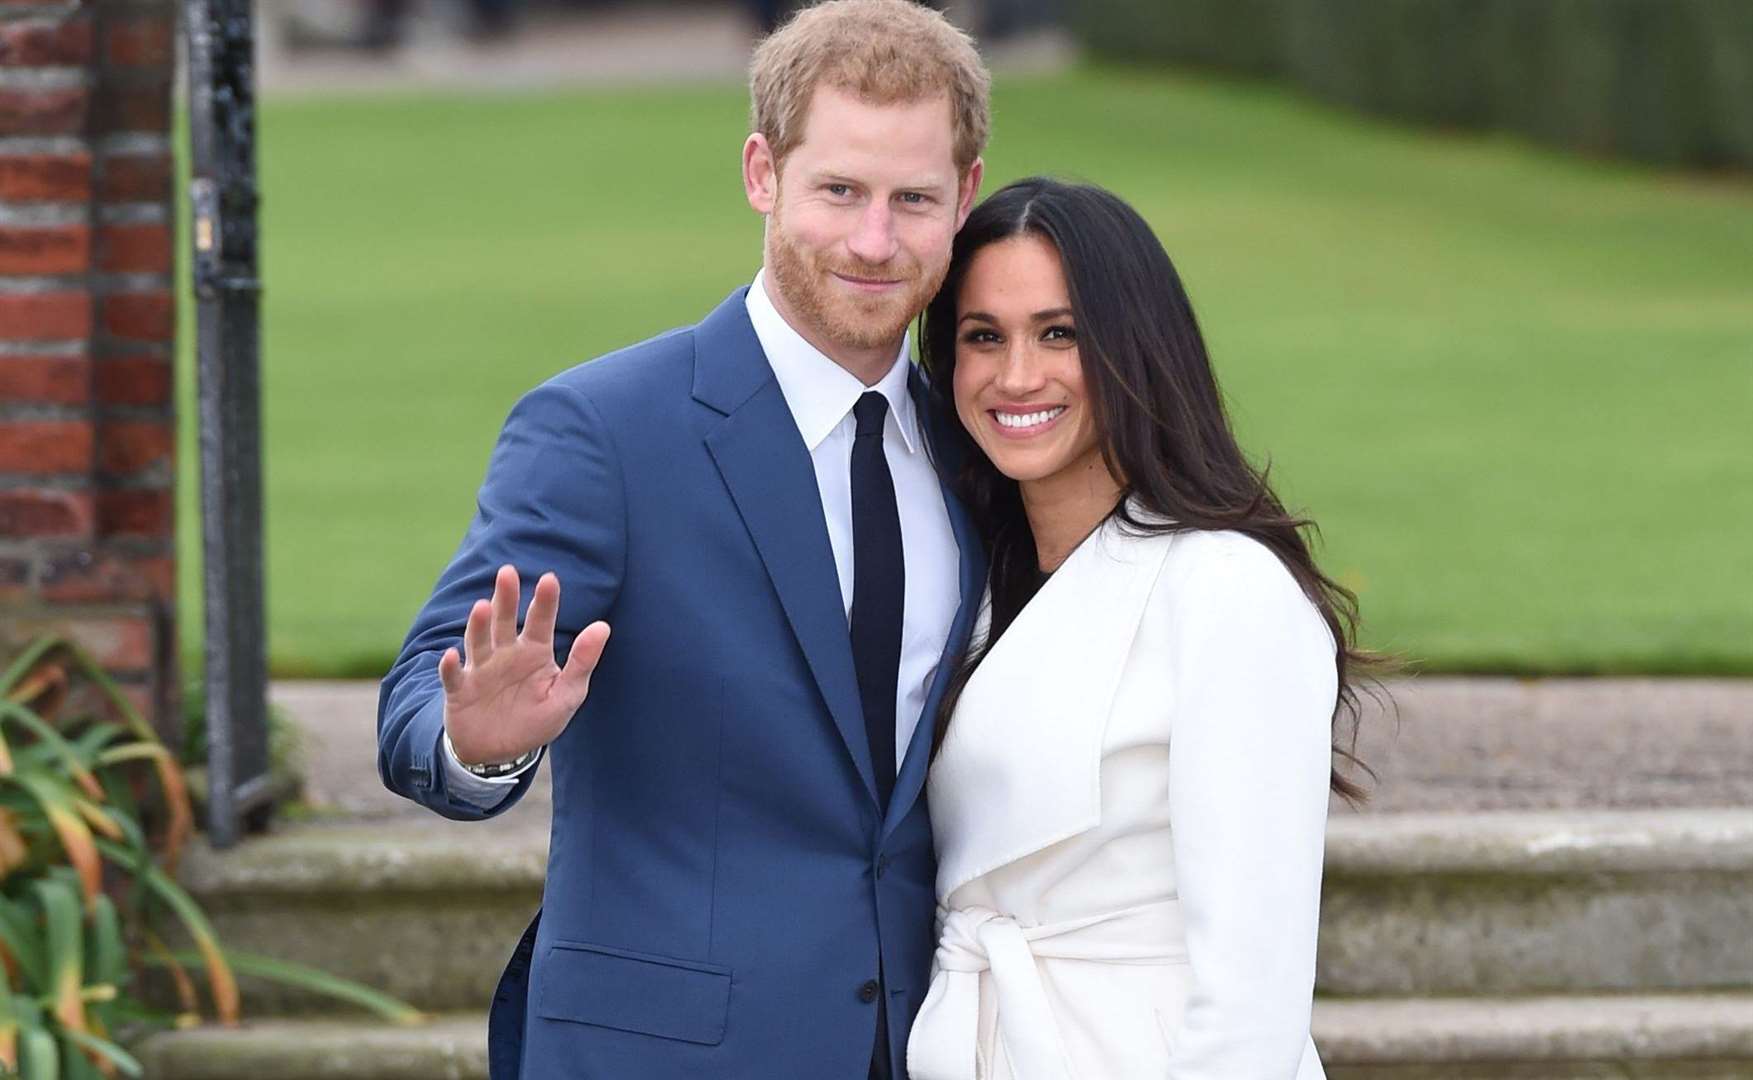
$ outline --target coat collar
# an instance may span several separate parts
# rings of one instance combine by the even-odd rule
[[[987,654],[965,688],[927,785],[939,853],[938,897],[945,900],[967,881],[1097,826],[1101,815],[1100,771],[1108,715],[1148,600],[1173,535],[1141,537],[1126,532],[1111,518],[1079,546],[1029,603]],[[990,608],[982,610],[975,640],[986,634]]]
[[[812,453],[849,416],[858,400],[870,389],[882,394],[889,401],[890,415],[909,454],[918,451],[921,439],[916,398],[909,391],[911,337],[905,334],[887,374],[871,388],[819,350],[785,320],[773,304],[766,287],[764,270],[748,289],[745,297],[747,312],[767,360],[795,418],[805,443]]]
[[[696,356],[692,394],[695,399],[722,414],[729,415],[774,378],[746,309],[747,286],[734,291],[693,329]]]
[[[725,416],[706,435],[705,442],[757,550],[783,610],[868,798],[878,798],[864,726],[849,632],[812,460],[747,314],[744,289],[736,291],[695,329],[694,398]]]

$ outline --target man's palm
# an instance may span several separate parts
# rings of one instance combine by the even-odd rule
[[[537,581],[521,635],[515,624],[521,583],[514,567],[507,565],[498,570],[492,600],[478,600],[468,615],[464,639],[467,662],[451,647],[440,660],[439,671],[445,694],[445,724],[458,758],[466,763],[509,761],[556,739],[586,698],[592,673],[599,662],[609,634],[608,624],[598,621],[582,630],[574,641],[564,668],[554,662],[553,643],[561,587],[553,573],[545,574]]]

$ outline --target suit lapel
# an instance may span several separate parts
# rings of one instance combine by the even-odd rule
[[[811,459],[746,314],[742,291],[735,293],[697,328],[694,398],[726,415],[704,440],[761,558],[791,628],[871,800],[877,800],[844,607]]]
[[[947,483],[958,463],[953,459],[954,442],[933,408],[925,382],[916,369],[910,376],[909,384],[936,469],[945,505],[958,548],[960,602],[913,736],[904,757],[883,830],[884,839],[904,819],[921,792],[929,766],[931,745],[935,736],[938,710],[949,682],[964,653],[983,597],[987,569],[984,548],[969,513]]]

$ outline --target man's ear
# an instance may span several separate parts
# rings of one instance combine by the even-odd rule
[[[755,211],[764,215],[771,213],[778,196],[778,168],[765,134],[757,132],[750,135],[744,144],[742,156],[742,170],[746,196],[750,205]]]
[[[967,173],[961,180],[958,186],[958,200],[956,225],[958,231],[965,223],[975,204],[983,177],[984,167],[983,158],[977,157],[970,166]]]

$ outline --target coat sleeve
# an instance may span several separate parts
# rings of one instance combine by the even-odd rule
[[[555,571],[562,589],[555,636],[556,663],[564,663],[576,634],[596,619],[606,618],[617,596],[625,567],[626,508],[622,466],[596,405],[575,388],[551,381],[526,394],[511,411],[494,449],[477,500],[477,510],[456,553],[414,621],[393,667],[381,683],[378,707],[378,768],[385,787],[452,819],[475,820],[498,814],[519,800],[533,781],[535,770],[527,771],[508,795],[486,808],[452,793],[443,764],[443,695],[436,667],[447,647],[463,648],[464,623],[475,600],[491,597],[497,567],[510,562],[521,579],[520,622],[541,573]]]
[[[1193,986],[1171,1053],[1171,1080],[1292,1080],[1309,1039],[1331,750],[1331,719],[1337,687],[1333,639],[1317,610],[1270,549],[1234,534],[1203,538],[1212,548],[1171,591],[1173,694],[1170,742],[1170,822]]]

